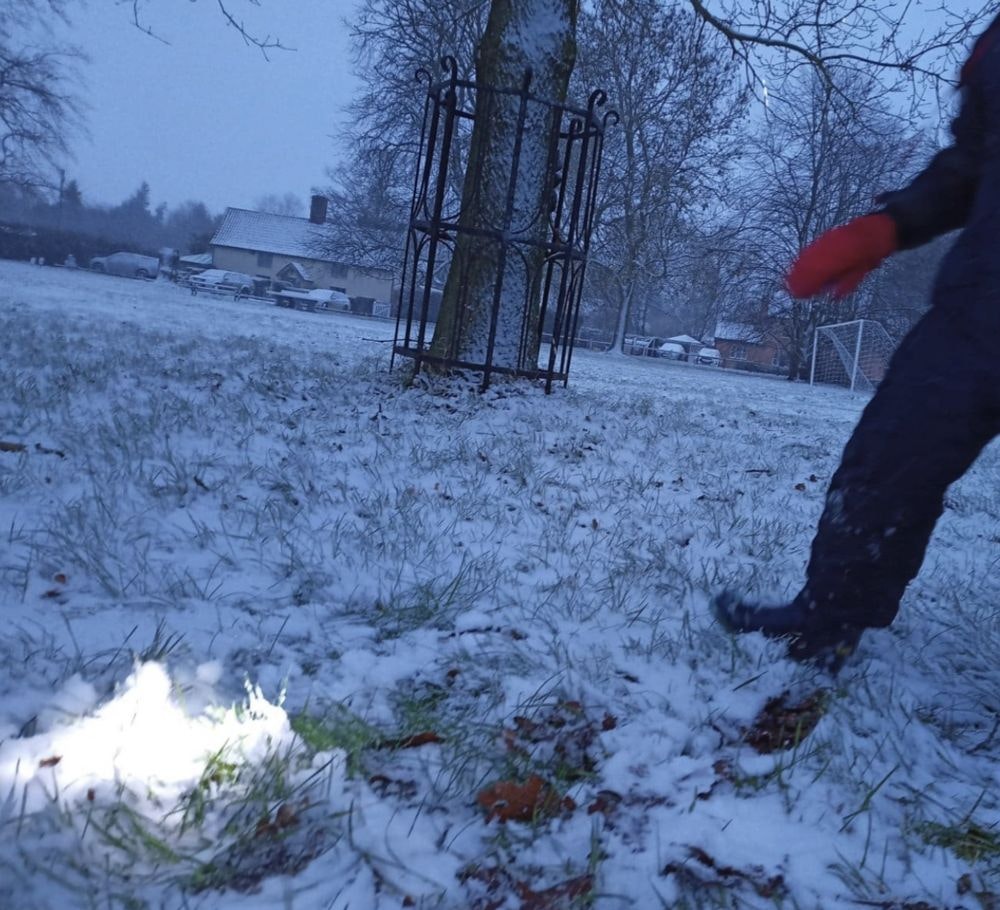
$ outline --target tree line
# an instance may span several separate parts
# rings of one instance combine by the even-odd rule
[[[199,201],[188,201],[171,208],[164,203],[153,206],[149,184],[144,182],[122,202],[112,205],[88,203],[75,179],[70,179],[53,190],[0,183],[0,220],[9,225],[20,225],[42,231],[97,240],[95,248],[104,253],[111,252],[107,245],[153,254],[166,247],[183,253],[205,251],[219,222],[219,216],[211,214],[205,204]]]

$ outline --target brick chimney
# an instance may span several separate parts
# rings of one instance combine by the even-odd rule
[[[311,204],[309,220],[315,224],[323,224],[326,220],[328,206],[328,202],[327,198],[321,195],[313,195],[311,198]]]

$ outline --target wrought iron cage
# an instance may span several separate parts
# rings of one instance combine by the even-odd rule
[[[598,89],[591,94],[585,109],[554,103],[532,94],[530,69],[517,88],[485,86],[459,77],[456,61],[448,56],[442,60],[443,79],[423,70],[417,76],[428,84],[400,290],[392,358],[412,357],[416,373],[428,364],[444,370],[465,369],[481,373],[484,390],[495,372],[543,380],[547,393],[556,381],[567,384],[578,322],[605,132],[618,118],[613,110],[603,110],[607,95]],[[475,201],[486,178],[497,184],[497,155],[469,154],[477,119],[503,117],[506,110],[515,117],[510,148],[501,153],[506,200],[487,218]],[[544,218],[519,222],[516,200],[530,180],[539,181],[537,148],[544,138]],[[469,250],[489,259],[489,288],[473,287]],[[477,344],[467,345],[468,320],[476,319]],[[447,327],[437,327],[442,303],[449,312]],[[533,162],[523,152],[529,140],[536,151]],[[548,135],[540,137],[538,123],[545,123]],[[456,264],[456,248],[464,249]],[[470,216],[470,198],[477,211]]]

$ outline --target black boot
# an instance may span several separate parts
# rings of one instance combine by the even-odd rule
[[[798,598],[787,605],[769,607],[748,602],[732,591],[724,591],[712,599],[711,608],[716,620],[729,632],[740,633],[759,631],[768,638],[788,638],[788,656],[796,661],[810,663],[833,674],[840,670],[844,662],[856,649],[865,627],[844,623],[823,623],[821,616]]]

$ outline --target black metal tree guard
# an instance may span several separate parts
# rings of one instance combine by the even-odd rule
[[[526,73],[520,88],[500,88],[460,79],[455,59],[442,59],[443,79],[437,81],[424,69],[416,77],[428,84],[402,276],[391,367],[397,355],[412,358],[416,374],[426,363],[443,370],[465,369],[482,373],[482,389],[488,388],[493,372],[544,380],[546,393],[555,381],[567,384],[576,333],[606,129],[618,120],[615,111],[601,111],[607,94],[594,90],[585,109],[551,102],[531,94],[531,72]],[[518,117],[510,164],[505,215],[499,224],[463,223],[461,189],[471,177],[479,187],[482,174],[466,174],[468,154],[462,155],[461,141],[471,134],[478,116],[490,116],[500,95],[518,99]],[[430,349],[441,293],[438,285],[451,263],[458,238],[463,235],[500,251],[492,293],[488,344],[483,357],[470,357],[458,349],[470,295],[468,273],[458,276],[459,301],[447,351]],[[552,114],[548,153],[549,184],[553,189],[547,225],[541,230],[520,228],[511,221],[512,204],[521,170],[522,139],[531,106],[541,106]],[[512,269],[523,266],[526,274],[520,277],[524,293],[516,364],[495,363],[494,348],[506,280]],[[541,274],[527,274],[527,262],[540,262]],[[475,168],[482,168],[484,156],[478,155]]]

